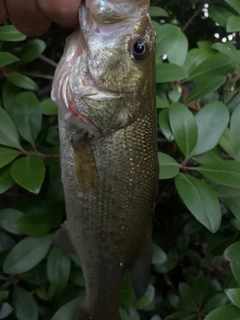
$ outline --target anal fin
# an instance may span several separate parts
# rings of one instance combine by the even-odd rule
[[[138,300],[139,299],[145,294],[149,284],[150,273],[150,269],[152,256],[152,252],[151,237],[149,236],[145,241],[142,246],[142,248],[137,259],[134,264],[130,273],[130,278],[134,292]]]

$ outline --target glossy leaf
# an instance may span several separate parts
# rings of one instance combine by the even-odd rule
[[[232,289],[225,289],[225,292],[231,302],[239,308],[240,308],[240,288],[234,288]]]
[[[159,113],[159,117],[158,120],[159,126],[162,132],[168,141],[170,142],[174,140],[174,136],[173,136],[169,121],[169,109],[165,109]]]
[[[55,102],[53,101],[50,98],[48,99],[43,100],[40,104],[40,108],[43,115],[53,115],[57,114],[58,110],[58,108]]]
[[[196,168],[195,169],[207,178],[217,183],[231,187],[236,188],[240,188],[240,162],[238,162],[231,160],[225,160],[227,161],[217,162],[213,163],[204,165]]]
[[[0,168],[4,167],[6,165],[15,159],[20,153],[19,151],[7,148],[1,147],[0,148]]]
[[[52,320],[72,320],[72,318],[75,312],[79,307],[82,299],[78,298],[77,298],[73,300],[64,305],[55,313],[51,319]]]
[[[187,75],[183,68],[175,64],[166,63],[162,63],[162,64],[157,65],[156,72],[156,83],[161,83],[175,81],[184,79],[188,76]]]
[[[212,149],[217,145],[225,130],[228,124],[229,120],[229,113],[226,107],[222,102],[218,101],[212,101],[202,108],[200,112],[196,116],[196,121],[198,129],[198,139],[197,144],[193,151],[192,151],[191,155],[196,155],[201,154],[208,151]]]
[[[149,9],[150,16],[153,17],[169,17],[169,15],[166,10],[165,10],[162,8],[154,6],[151,6]]]
[[[4,108],[11,117],[12,115],[12,109],[14,108],[15,104],[15,98],[21,91],[22,90],[11,83],[7,81],[5,81],[5,83],[3,87],[2,98]]]
[[[0,54],[0,68],[1,68],[5,66],[15,62],[19,60],[16,56],[8,52],[5,52],[1,51]]]
[[[235,140],[234,139],[229,128],[226,128],[226,129],[223,134],[220,140],[219,139],[219,144],[225,152],[231,156],[232,158],[236,159],[237,157],[237,153]]]
[[[234,277],[238,283],[239,285],[240,283],[240,261],[238,262],[231,262],[230,264],[232,273],[234,276]]]
[[[232,16],[228,18],[226,25],[226,28],[227,32],[239,32],[240,30],[240,17],[238,16],[232,15]]]
[[[169,179],[175,177],[179,172],[180,167],[178,163],[171,157],[166,154],[159,152],[158,154],[159,168],[160,166],[159,175],[159,179]]]
[[[175,64],[179,66],[182,66],[186,59],[188,50],[188,41],[184,33],[182,32],[180,32],[170,48],[166,51],[167,56],[170,63]]]
[[[212,47],[213,48],[223,53],[231,58],[236,60],[236,62],[239,58],[240,52],[239,52],[231,41],[229,41],[225,43],[220,42],[216,43],[213,44]]]
[[[0,144],[10,147],[16,148],[19,149],[21,148],[20,144],[19,137],[16,127],[14,123],[7,113],[4,109],[0,108]]]
[[[231,262],[236,263],[240,263],[240,257],[239,253],[240,247],[240,241],[237,241],[231,245],[224,251],[224,255],[225,259],[226,259]]]
[[[18,243],[10,252],[5,259],[3,267],[4,272],[8,274],[20,274],[28,271],[35,267],[39,262],[43,260],[50,248],[52,240],[52,236],[50,235],[39,237],[29,237],[25,238]]]
[[[166,54],[169,49],[173,46],[175,42],[178,38],[181,32],[180,28],[174,25],[168,24],[166,24],[162,25],[158,24],[158,28],[156,28],[157,37],[156,48],[156,54],[157,58],[158,58],[164,54]]]
[[[240,4],[238,0],[225,0],[233,9],[237,11],[238,14],[240,14]]]
[[[218,293],[207,300],[204,306],[204,308],[203,310],[208,313],[213,310],[227,303],[227,299],[226,295],[222,293]]]
[[[7,190],[15,184],[15,183],[10,174],[10,169],[8,168],[2,168],[4,169],[0,169],[0,194],[1,194]]]
[[[21,216],[18,220],[14,221],[14,225],[20,234],[23,234],[31,236],[39,236],[43,235],[47,233],[51,230],[51,226],[50,219],[49,215],[45,214],[34,214],[30,215],[26,215],[22,217]]]
[[[212,163],[218,161],[222,161],[222,157],[220,148],[216,147],[206,152],[199,155],[193,156],[192,159],[200,164],[205,164]]]
[[[30,90],[37,90],[39,89],[37,85],[33,80],[26,76],[20,73],[12,72],[13,73],[8,73],[6,76],[9,82],[10,82],[16,86],[23,89]]]
[[[31,294],[22,288],[17,286],[14,290],[13,299],[13,304],[15,311],[16,316],[18,320],[38,320],[38,307],[35,301],[35,300]]]
[[[7,302],[3,302],[0,307],[0,319],[4,319],[8,317],[12,312],[13,310],[12,306],[8,303]]]
[[[182,89],[180,85],[173,85],[168,92],[168,96],[171,101],[174,102],[178,102],[178,101],[181,97],[182,93]]]
[[[197,303],[195,299],[194,293],[193,290],[188,284],[184,283],[180,283],[179,286],[179,292],[182,303],[186,306],[187,306],[188,310],[190,310],[192,311],[196,309]]]
[[[220,53],[217,53],[217,54],[209,58],[203,62],[195,69],[192,72],[189,76],[189,80],[200,81],[205,81],[210,77],[215,76],[213,77],[220,76],[226,76],[227,73],[230,73],[236,70],[238,70],[239,65],[224,54]]]
[[[2,229],[0,232],[0,254],[6,251],[9,251],[15,245],[15,241],[5,232]],[[6,298],[2,299],[2,293],[0,290],[0,305],[3,299],[4,300]]]
[[[219,202],[214,192],[206,182],[197,179],[189,175],[183,174],[179,174],[175,179],[175,184],[178,192],[184,203],[189,210],[199,222],[203,224],[208,230],[212,232],[216,232],[220,226],[221,220],[221,210]]]
[[[167,256],[166,254],[157,244],[153,243],[152,246],[152,264],[156,264],[159,265],[165,263],[167,260]]]
[[[214,310],[203,319],[205,320],[239,320],[240,316],[240,309],[236,307],[231,305],[226,305],[228,306],[222,306]]]
[[[26,156],[15,161],[13,165],[12,164],[11,173],[12,177],[16,182],[16,183],[27,190],[36,194],[40,191],[44,178],[45,174],[45,166],[43,161],[40,157],[36,156]]]
[[[234,110],[231,117],[230,126],[230,131],[235,143],[236,148],[236,152],[239,159],[240,157],[240,136],[239,132],[240,114],[240,105],[238,105]]]
[[[46,47],[46,43],[43,41],[39,39],[35,39],[30,41],[23,47],[23,48],[21,51],[19,56],[20,60],[20,64],[24,64],[32,61],[39,57],[42,54]]]
[[[234,197],[230,198],[225,198],[225,202],[226,204],[234,215],[237,220],[240,221],[240,197]]]
[[[209,93],[217,89],[226,82],[226,77],[224,76],[219,76],[217,77],[212,77],[207,80],[196,85],[193,90],[192,89],[186,101],[186,103],[197,100],[203,97]]]
[[[5,41],[22,41],[26,39],[26,36],[18,31],[13,25],[6,25],[4,26],[0,26],[0,40]]]
[[[150,285],[147,290],[145,294],[137,303],[137,309],[143,309],[145,308],[153,301],[155,293],[155,288],[151,285]]]
[[[227,20],[231,15],[232,17],[232,12],[225,8],[220,6],[210,6],[209,10],[209,14],[212,19],[221,26],[224,27],[226,26]]]
[[[169,113],[169,119],[171,128],[175,139],[180,149],[186,157],[189,157],[197,142],[198,137],[196,121],[192,113],[183,105],[179,103],[174,103],[170,106]]]
[[[16,96],[15,102],[15,106],[13,109],[13,118],[19,132],[24,139],[34,145],[36,139],[39,133],[41,128],[42,116],[40,108],[40,103],[37,97],[33,93],[29,92],[24,92]]]
[[[16,234],[21,234],[18,229],[14,224],[17,220],[24,216],[24,214],[20,211],[15,209],[9,208],[4,209],[0,210],[0,226],[5,230],[11,233]]]
[[[55,247],[53,247],[50,252],[47,262],[47,273],[49,281],[53,284],[55,288],[59,290],[63,289],[66,285],[68,281],[70,273],[71,264],[71,260],[69,256],[59,249]]]

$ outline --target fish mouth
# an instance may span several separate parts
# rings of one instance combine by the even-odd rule
[[[125,97],[126,96],[136,95],[136,93],[134,92],[113,92],[99,91],[99,92],[88,94],[87,94],[82,97],[84,101],[84,98],[87,98],[93,100],[106,100],[121,99]]]

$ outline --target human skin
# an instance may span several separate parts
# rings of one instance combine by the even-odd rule
[[[78,24],[78,9],[82,0],[0,0],[0,24],[4,23],[8,18],[11,22],[18,30],[25,34],[29,36],[37,36],[45,33],[48,29],[52,21],[53,21],[62,26],[68,28],[75,28]]]

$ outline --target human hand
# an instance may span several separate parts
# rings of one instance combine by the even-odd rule
[[[35,36],[40,35],[47,31],[52,21],[64,27],[76,27],[78,24],[78,9],[82,0],[0,0],[0,24],[4,23],[8,17],[12,24],[20,31],[25,34],[29,36]]]

